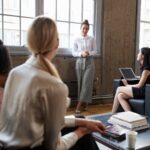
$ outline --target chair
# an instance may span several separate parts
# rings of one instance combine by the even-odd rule
[[[145,99],[131,99],[130,98],[129,103],[133,112],[139,113],[139,114],[148,116],[149,118],[150,116],[150,84],[146,84],[145,95]],[[120,80],[122,79],[114,79],[113,84],[113,95],[115,95],[118,85],[119,86],[123,85],[122,81]],[[135,84],[139,81],[137,80],[132,80],[127,82],[129,82],[129,84]],[[121,104],[118,109],[118,113],[119,112],[124,110],[122,109]]]

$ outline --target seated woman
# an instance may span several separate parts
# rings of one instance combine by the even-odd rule
[[[5,45],[3,45],[3,43],[0,39],[0,108],[1,110],[1,106],[3,95],[3,89],[5,85],[6,80],[9,72],[11,68],[11,62],[9,54],[7,49]]]
[[[57,28],[55,23],[51,18],[45,17],[40,16],[35,19],[32,24],[28,32],[27,41],[29,50],[32,52],[32,56],[23,64],[12,69],[8,77],[5,88],[0,119],[0,144],[4,149],[45,150],[66,150],[71,148],[80,139],[86,135],[94,131],[95,132],[103,133],[105,129],[104,125],[99,121],[95,121],[79,118],[64,118],[66,111],[66,103],[68,95],[68,90],[67,86],[63,83],[55,67],[52,62],[52,60],[56,54],[59,43],[58,36]],[[73,131],[61,137],[61,129],[67,125],[71,127],[78,127]]]
[[[146,97],[145,96],[145,87],[146,83],[150,83],[150,48],[145,47],[141,49],[141,51],[137,56],[137,60],[140,61],[141,69],[141,76],[139,81],[138,84],[130,85],[129,85],[125,79],[122,79],[124,86],[122,86],[118,87],[115,95],[114,100],[112,111],[114,113],[116,112],[120,104],[124,110],[125,111],[131,111],[131,108],[128,102],[129,99],[132,98],[138,99]]]

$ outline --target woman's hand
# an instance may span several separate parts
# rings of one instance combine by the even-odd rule
[[[89,54],[90,53],[86,50],[84,51],[82,51],[81,56],[83,57],[87,57]]]
[[[79,139],[80,138],[87,134],[92,133],[90,132],[95,132],[104,133],[105,131],[105,127],[102,123],[101,121],[95,120],[86,120],[85,118],[86,125],[85,123],[85,127],[79,127],[74,131],[77,135]]]
[[[105,127],[102,122],[98,120],[94,120],[84,119],[85,127],[84,126],[82,127],[78,127],[75,131],[76,135],[77,133],[78,138],[80,138],[87,134],[92,133],[90,132],[95,132],[104,133],[105,131]]]
[[[120,80],[122,81],[125,86],[129,85],[128,84],[127,80],[125,79]]]
[[[89,51],[87,50],[85,50],[86,55],[89,56]]]
[[[86,129],[87,127],[90,131],[91,129],[91,132],[95,132],[104,133],[105,129],[105,127],[101,121],[97,120],[91,120],[87,119],[86,122]]]
[[[103,133],[105,131],[105,127],[102,122],[98,120],[94,120],[81,118],[75,118],[75,126],[80,127],[86,128],[92,132],[96,132]]]

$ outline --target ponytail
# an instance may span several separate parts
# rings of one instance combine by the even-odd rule
[[[39,54],[36,56],[39,61],[39,62],[42,66],[44,70],[51,74],[51,75],[57,77],[55,78],[61,79],[57,70],[55,66],[49,61],[41,54]]]

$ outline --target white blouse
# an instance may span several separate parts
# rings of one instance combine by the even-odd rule
[[[94,37],[88,36],[84,37],[83,36],[76,38],[76,40],[74,41],[74,45],[73,48],[72,53],[74,57],[81,57],[81,52],[85,50],[88,50],[89,51],[89,55],[92,56],[96,54],[97,54],[96,46],[96,42]]]
[[[75,144],[78,139],[78,137],[74,132],[61,136],[60,131],[65,126],[75,126],[75,118],[64,118],[66,111],[66,101],[68,94],[68,89],[66,85],[61,81],[51,75],[45,71],[41,69],[41,67],[38,63],[35,58],[30,58],[27,62],[13,69],[12,70],[9,75],[5,87],[1,113],[0,114],[0,143],[4,144],[4,148],[13,148],[30,147],[32,148],[40,145],[44,139],[48,150],[66,150]]]

